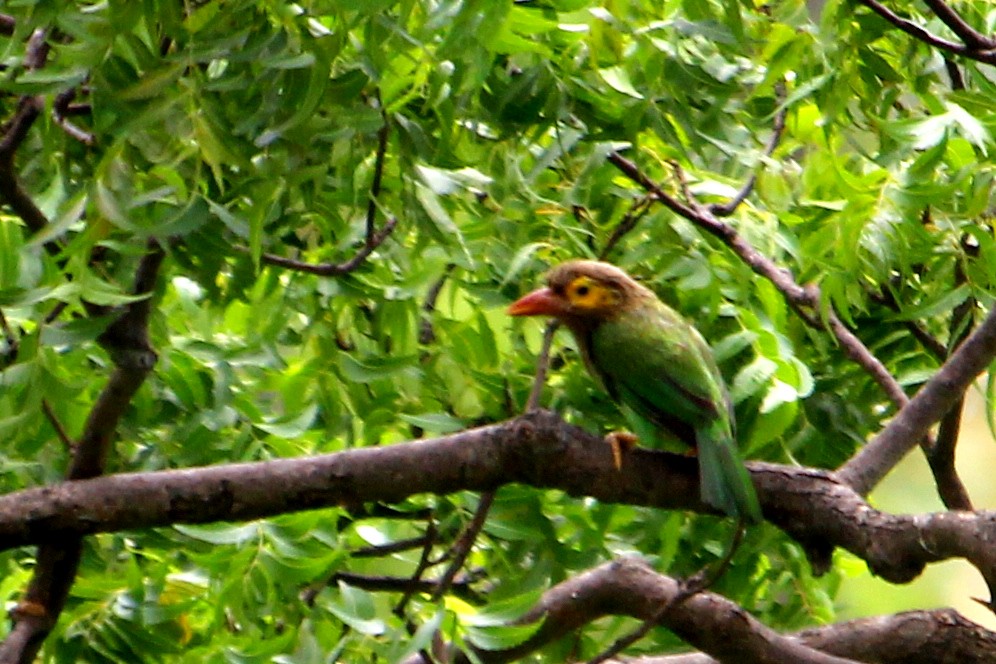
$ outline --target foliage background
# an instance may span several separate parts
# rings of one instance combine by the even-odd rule
[[[777,290],[714,237],[651,200],[605,159],[620,150],[670,192],[722,204],[756,173],[752,195],[727,221],[766,256],[821,289],[821,310],[833,308],[909,391],[928,378],[940,362],[909,330],[912,323],[946,345],[955,306],[991,303],[994,243],[990,227],[993,75],[984,64],[959,60],[960,85],[954,85],[940,53],[899,34],[881,18],[848,2],[829,2],[815,18],[802,2],[430,2],[44,2],[7,2],[15,27],[0,42],[3,75],[0,113],[9,118],[23,95],[42,95],[46,110],[17,152],[17,176],[49,223],[34,229],[6,208],[0,218],[0,296],[6,333],[0,412],[4,492],[60,481],[70,457],[54,423],[78,437],[112,360],[95,340],[110,319],[89,308],[129,303],[132,275],[150,237],[168,253],[156,288],[150,334],[160,362],[122,420],[108,471],[149,470],[316,454],[440,434],[517,415],[527,401],[543,329],[539,322],[511,323],[502,308],[560,259],[602,254],[641,278],[694,321],[713,343],[735,400],[740,440],[749,457],[830,468],[841,465],[893,412],[880,387],[823,331],[804,324]],[[393,661],[424,643],[437,624],[448,638],[508,646],[527,633],[493,624],[534,602],[538,591],[620,553],[638,552],[664,572],[686,575],[721,556],[731,526],[715,518],[593,502],[512,485],[501,489],[459,585],[475,592],[437,602],[423,593],[392,614],[400,593],[377,593],[343,581],[342,573],[407,579],[419,565],[420,547],[382,556],[370,547],[422,536],[431,521],[438,557],[472,518],[477,495],[424,496],[383,511],[354,505],[256,522],[109,534],[87,539],[79,580],[43,655],[50,661]],[[716,587],[779,630],[834,620],[839,570],[815,579],[799,547],[773,527],[753,529],[732,568]],[[619,426],[618,412],[586,374],[565,334],[557,338],[543,403],[593,431]],[[614,617],[544,651],[535,662],[593,655],[636,623]],[[0,553],[0,599],[14,603],[33,571],[33,549]],[[77,90],[79,140],[51,112],[56,94]],[[31,31],[46,28],[51,49],[43,67],[24,67]],[[372,253],[354,269],[314,275],[302,265],[339,264],[362,250]],[[676,636],[658,629],[632,652],[677,647]],[[987,2],[963,3],[972,22],[991,27],[996,15]],[[318,584],[310,604],[301,590]]]

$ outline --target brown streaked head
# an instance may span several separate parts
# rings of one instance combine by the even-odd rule
[[[515,316],[527,316],[540,315],[551,316],[567,322],[574,320],[604,320],[625,309],[634,302],[652,294],[622,270],[611,264],[590,260],[572,260],[553,268],[547,276],[547,287],[536,290],[519,299],[509,307],[508,314]]]

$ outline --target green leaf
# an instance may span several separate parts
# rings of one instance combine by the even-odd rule
[[[318,404],[312,404],[297,414],[278,418],[265,422],[255,422],[254,426],[272,435],[287,439],[293,439],[300,436],[311,427],[318,412]]]
[[[445,434],[454,432],[465,428],[465,422],[446,413],[426,413],[419,415],[398,414],[400,419],[424,430],[439,434]]]
[[[634,87],[625,68],[621,66],[613,66],[615,67],[604,68],[599,70],[599,74],[611,88],[625,95],[638,99],[644,99],[643,95]]]
[[[508,625],[481,627],[470,627],[467,631],[469,639],[475,646],[484,650],[496,651],[509,649],[524,643],[535,634],[543,624],[543,620],[539,620],[523,625]]]
[[[215,545],[236,545],[241,546],[258,540],[261,534],[259,523],[249,523],[240,525],[221,525],[217,524],[207,525],[189,525],[175,524],[173,529],[190,538]]]
[[[950,313],[959,305],[971,296],[971,288],[969,284],[962,284],[952,289],[939,291],[913,308],[905,308],[901,311],[887,316],[886,320],[907,321],[925,320]]]
[[[738,403],[756,394],[764,387],[768,385],[778,366],[775,362],[765,357],[758,357],[738,372],[733,381],[731,388],[731,397],[734,403]]]

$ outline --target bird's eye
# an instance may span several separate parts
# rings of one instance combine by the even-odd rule
[[[576,295],[583,297],[588,295],[590,288],[586,285],[581,285],[576,288]]]

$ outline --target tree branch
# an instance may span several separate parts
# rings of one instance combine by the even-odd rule
[[[15,168],[15,157],[17,151],[27,137],[28,132],[44,107],[44,99],[40,96],[27,95],[20,98],[14,116],[4,124],[0,138],[0,196],[21,219],[32,233],[39,233],[47,227],[48,219],[21,186]],[[25,58],[25,67],[29,70],[36,70],[43,66],[49,50],[45,30],[38,29],[33,32],[29,41]],[[60,249],[55,243],[45,242],[45,249],[52,255],[59,253]]]
[[[937,438],[928,455],[927,459],[936,482],[941,499],[947,508],[970,511],[974,509],[968,492],[957,472],[955,462],[956,450],[959,437],[964,399],[960,398],[941,420]],[[952,353],[971,333],[973,322],[973,312],[977,305],[975,297],[969,297],[954,309],[949,326],[950,330],[949,348]],[[957,286],[967,282],[967,278],[960,263],[956,267],[955,278]]]
[[[540,400],[547,373],[549,369],[550,353],[554,336],[559,326],[559,321],[552,320],[547,323],[542,340],[541,350],[537,360],[536,370],[531,389],[524,410],[528,412],[540,408]]]
[[[938,37],[921,26],[896,14],[876,0],[858,0],[864,5],[872,10],[894,26],[918,40],[930,46],[988,64],[996,64],[996,50],[991,46],[984,48],[960,44]],[[979,35],[979,39],[985,40],[989,39]],[[938,2],[929,4],[942,4]]]
[[[987,50],[996,48],[996,39],[988,37],[973,28],[956,12],[942,0],[923,0],[925,4],[960,38],[965,45],[974,50]]]
[[[912,447],[925,436],[931,426],[942,418],[959,401],[974,379],[985,370],[996,355],[996,308],[951,356],[951,357],[879,434],[839,469],[837,476],[863,495],[867,494]]]
[[[626,658],[629,664],[703,664],[751,662],[781,664],[878,662],[884,664],[932,664],[949,661],[962,663],[989,662],[996,654],[996,635],[965,619],[952,610],[923,611],[851,621],[784,635],[767,628],[736,604],[714,593],[703,592],[683,602],[660,623],[704,653],[684,655]],[[518,622],[524,624],[543,619],[538,631],[521,645],[502,651],[475,650],[472,655],[488,664],[515,661],[546,644],[563,637],[606,615],[625,615],[644,620],[653,618],[660,608],[681,593],[679,581],[658,573],[638,557],[626,557],[601,565],[552,587]],[[468,655],[456,652],[451,645],[449,655],[459,664],[467,663]],[[414,655],[403,664],[416,664],[421,661]]]
[[[438,298],[447,279],[456,267],[454,263],[448,263],[443,272],[427,291],[425,299],[421,309],[422,315],[419,322],[419,343],[427,345],[435,341],[435,334],[432,319],[432,315],[435,310]]]
[[[471,521],[451,549],[452,559],[431,597],[433,601],[438,600],[448,592],[457,574],[462,568],[475,542],[483,527],[495,497],[495,490],[485,491],[480,497],[478,505]]]
[[[742,237],[733,227],[721,221],[702,206],[692,203],[681,202],[666,192],[641,171],[637,165],[616,152],[611,152],[607,159],[626,176],[652,194],[666,207],[722,241],[759,275],[768,279],[791,301],[811,308],[818,304],[818,291],[811,287],[807,288],[797,284],[789,271],[780,267],[759,252]]]
[[[181,470],[116,475],[15,492],[0,498],[0,549],[112,531],[190,523],[255,519],[299,510],[376,501],[395,503],[421,493],[446,494],[462,490],[489,491],[509,482],[562,490],[570,495],[596,497],[599,501],[716,513],[700,501],[696,459],[637,447],[625,456],[621,471],[616,469],[609,447],[598,437],[565,423],[548,411],[537,411],[505,422],[441,437],[299,459],[286,459]],[[873,509],[855,491],[828,472],[757,462],[747,464],[767,518],[801,543],[818,574],[827,571],[833,546],[843,547],[866,561],[872,572],[893,583],[906,583],[917,577],[928,563],[964,557],[979,570],[992,588],[996,588],[996,551],[988,543],[996,540],[996,512],[946,512],[916,515],[892,515]]]
[[[951,608],[925,611],[910,611],[892,615],[858,619],[797,632],[794,637],[813,648],[837,655],[879,664],[934,664],[945,662],[964,664],[988,662],[996,659],[996,635],[964,618]],[[650,656],[627,659],[625,664],[718,664],[715,659],[701,653],[669,656]]]
[[[0,14],[0,34],[7,36],[11,36],[14,34],[16,27],[16,19],[10,15]]]
[[[102,334],[99,340],[109,351],[116,366],[87,418],[82,436],[74,448],[74,455],[66,479],[77,480],[94,477],[102,474],[114,434],[132,398],[155,364],[156,355],[148,343],[147,331],[150,306],[149,299],[144,299],[128,305],[121,316]],[[82,552],[82,536],[71,536],[41,542],[36,556],[37,560],[33,576],[18,610],[13,612],[14,626],[0,647],[0,662],[18,662],[26,664],[33,661],[45,638],[54,626],[75,579]],[[151,293],[165,252],[153,239],[136,272],[133,293],[138,294]]]

